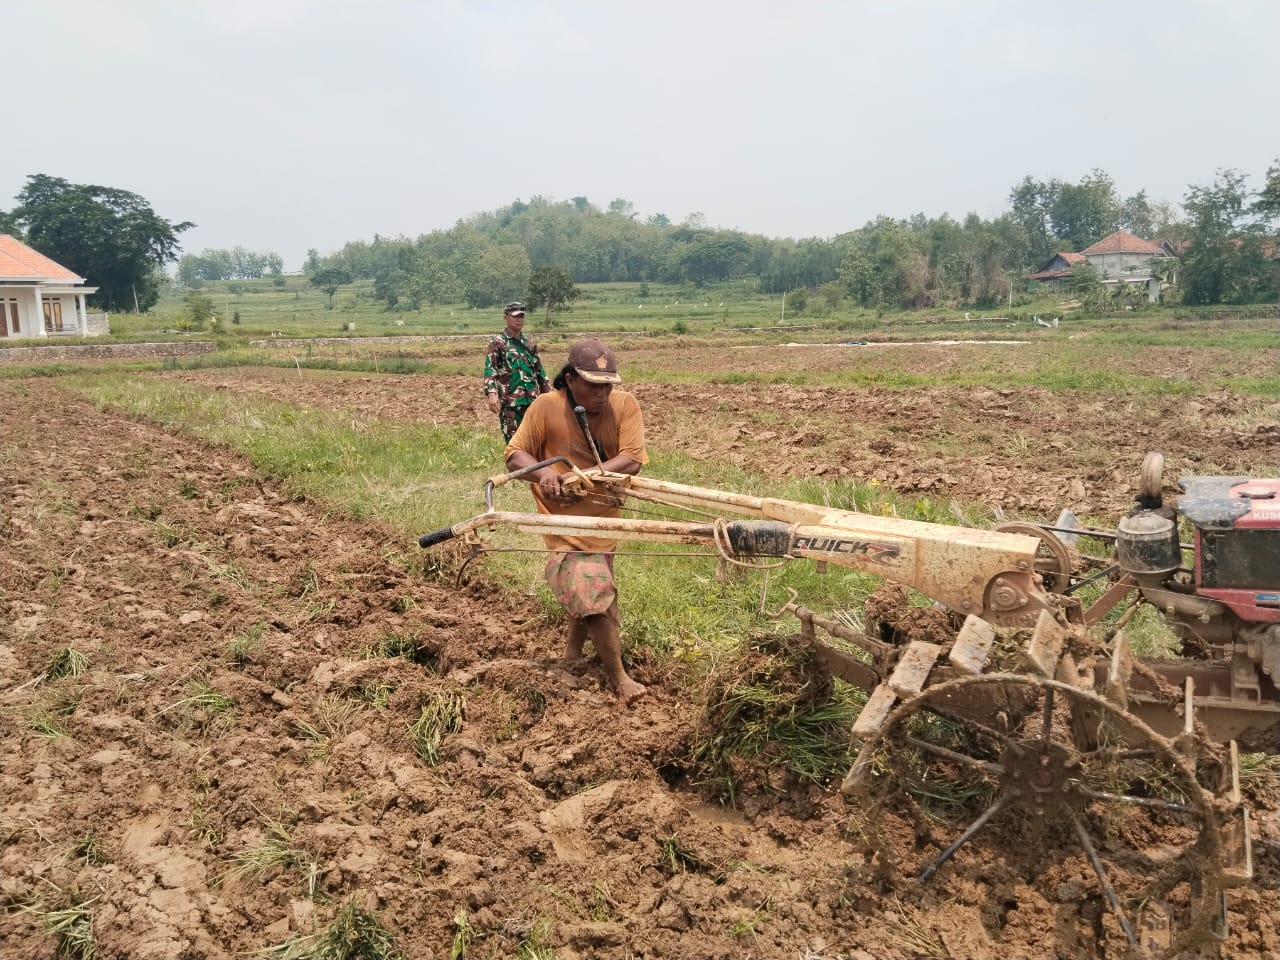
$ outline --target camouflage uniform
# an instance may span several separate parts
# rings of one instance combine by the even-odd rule
[[[551,390],[536,345],[522,336],[512,336],[505,330],[490,340],[484,368],[484,393],[497,394],[500,402],[499,415],[501,430],[508,441],[514,435],[527,408],[540,394]]]

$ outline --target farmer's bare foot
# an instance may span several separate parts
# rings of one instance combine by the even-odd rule
[[[629,706],[641,698],[646,695],[646,687],[639,683],[628,678],[624,678],[619,683],[616,691],[619,700],[625,705]]]

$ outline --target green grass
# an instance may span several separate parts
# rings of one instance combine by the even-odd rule
[[[53,681],[66,677],[77,677],[82,675],[88,670],[89,662],[85,654],[71,647],[66,647],[60,649],[53,654],[43,674],[44,681]]]
[[[92,913],[90,909],[97,898],[83,899],[76,893],[59,891],[65,906],[48,908],[37,905],[21,906],[23,911],[34,915],[46,932],[55,938],[56,944],[54,956],[59,960],[93,960],[97,955],[97,946],[92,927]]]
[[[452,694],[432,694],[427,696],[421,706],[419,716],[408,728],[407,735],[417,755],[429,765],[437,765],[441,758],[440,750],[445,736],[461,730],[466,702],[460,696]]]
[[[262,636],[268,624],[259,621],[242,633],[235,636],[227,643],[227,657],[234,665],[241,666],[250,661],[263,648]]]
[[[678,873],[706,871],[710,866],[695,848],[683,842],[676,833],[662,839],[657,867],[662,872],[668,876],[673,876]]]
[[[266,835],[260,844],[233,855],[230,859],[231,865],[218,881],[243,878],[260,879],[273,870],[296,870],[302,874],[308,898],[315,899],[320,871],[319,861],[305,850],[295,845],[291,831],[285,824],[277,821],[266,821]]]
[[[466,960],[468,950],[475,941],[483,936],[483,932],[472,925],[468,911],[464,908],[459,908],[456,912],[453,919],[454,933],[451,944],[450,955],[450,960]]]
[[[348,902],[340,908],[332,921],[322,930],[314,934],[296,937],[261,951],[255,955],[275,960],[404,960],[405,955],[395,944],[394,939],[378,917],[354,902]]]
[[[310,707],[311,722],[295,719],[295,725],[303,736],[311,742],[311,759],[319,760],[327,757],[332,739],[343,737],[353,729],[362,718],[365,708],[362,701],[327,695],[316,700]]]
[[[176,731],[185,731],[194,727],[201,729],[218,728],[229,725],[232,713],[237,705],[236,699],[215,689],[205,681],[196,679],[188,684],[188,695],[158,710],[152,719],[163,720]]]

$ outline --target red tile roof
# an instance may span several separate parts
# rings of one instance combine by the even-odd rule
[[[1083,253],[1069,252],[1064,251],[1056,254],[1070,264],[1074,266],[1085,262],[1086,259]]]
[[[7,279],[29,280],[37,282],[55,280],[64,281],[83,282],[83,278],[40,253],[8,234],[0,234],[0,278]]]
[[[1144,240],[1125,230],[1118,230],[1082,251],[1084,256],[1122,253],[1145,254],[1165,254],[1164,250],[1157,244]]]

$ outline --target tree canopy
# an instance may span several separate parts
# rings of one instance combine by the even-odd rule
[[[1198,248],[1188,253],[1192,303],[1273,297],[1275,291],[1267,276],[1277,239],[1263,228],[1280,217],[1280,159],[1256,195],[1242,180],[1234,186],[1239,200],[1224,226],[1205,211],[1226,201],[1208,188],[1192,188],[1184,207],[1150,199],[1144,189],[1124,198],[1107,172],[1096,168],[1077,180],[1023,178],[1010,190],[1008,211],[990,219],[971,213],[963,217],[916,215],[904,218],[879,217],[831,238],[778,238],[709,226],[705,215],[693,212],[677,224],[661,213],[641,215],[629,199],[615,198],[602,207],[579,195],[562,202],[538,195],[460,220],[454,226],[419,235],[355,240],[324,256],[314,248],[306,253],[307,276],[341,268],[353,280],[373,280],[373,295],[392,309],[419,309],[423,304],[466,303],[478,310],[528,295],[530,278],[543,268],[561,268],[577,283],[661,281],[695,286],[740,281],[763,293],[776,294],[804,289],[822,292],[812,303],[836,304],[847,297],[864,306],[878,308],[993,307],[1032,282],[1025,275],[1059,251],[1082,250],[1121,227],[1143,238],[1188,241],[1198,234]],[[181,263],[190,272],[233,273],[256,270],[250,252],[238,247],[230,251],[206,251]],[[1162,266],[1181,281],[1185,274],[1177,263]]]
[[[529,293],[528,304],[531,309],[546,307],[544,325],[549,327],[553,325],[553,313],[558,310],[569,309],[569,304],[581,296],[581,291],[574,283],[572,276],[565,268],[557,266],[544,266],[534,270],[530,276],[528,284]]]
[[[267,275],[279,275],[283,269],[283,258],[278,254],[268,251],[254,252],[240,245],[230,249],[205,249],[199,254],[184,254],[178,262],[177,277],[182,284],[190,286],[197,282],[258,279]]]
[[[1196,304],[1257,302],[1275,295],[1274,271],[1268,263],[1264,250],[1267,223],[1272,219],[1268,204],[1267,191],[1278,174],[1279,165],[1268,172],[1268,185],[1252,204],[1244,175],[1234,170],[1220,170],[1210,186],[1192,186],[1185,197],[1184,206],[1190,216],[1190,244],[1182,259],[1182,280],[1184,301]]]
[[[95,185],[71,184],[65,179],[39,174],[29,176],[10,218],[22,228],[27,244],[78,274],[99,289],[92,299],[104,309],[122,311],[147,310],[158,300],[161,271],[156,269],[178,258],[179,234],[195,225],[188,222],[174,224],[158,216],[144,198],[128,191]]]

